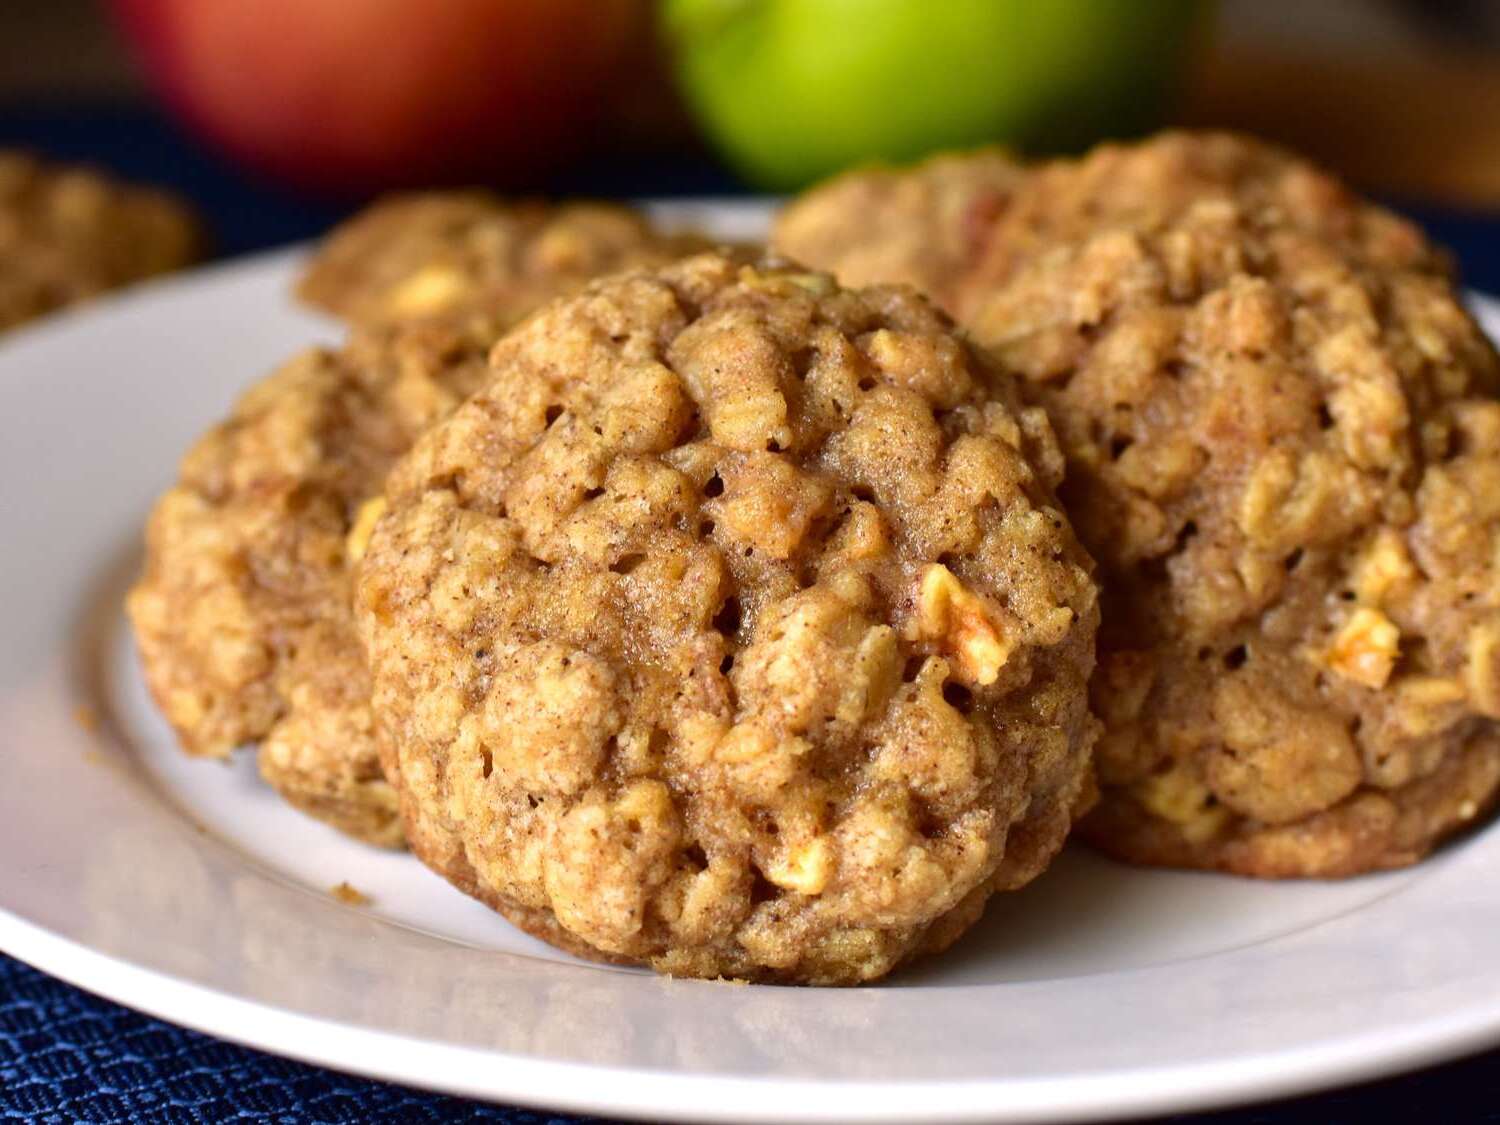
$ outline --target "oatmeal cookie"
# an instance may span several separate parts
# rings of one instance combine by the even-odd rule
[[[806,192],[778,215],[771,242],[777,249],[852,284],[913,284],[962,321],[974,313],[991,291],[1040,254],[1118,225],[1158,227],[1213,201],[1256,215],[1264,223],[1296,227],[1351,250],[1372,264],[1446,272],[1448,262],[1409,221],[1359,199],[1335,177],[1295,154],[1249,137],[1223,132],[1167,131],[1142,142],[1100,145],[1085,156],[1022,165],[993,149],[943,154],[905,169],[877,168],[846,173]]]
[[[923,300],[903,289],[840,290],[828,276],[711,253],[653,272],[623,274],[549,307],[496,346],[492,382],[422,440],[391,474],[383,516],[359,572],[357,604],[375,685],[374,699],[411,846],[429,865],[530,932],[586,956],[641,963],[674,975],[845,984],[876,978],[908,958],[945,947],[978,916],[989,893],[1026,884],[1058,850],[1083,792],[1094,728],[1085,700],[1097,611],[1088,565],[1050,491],[1061,465],[1047,422]]]
[[[957,282],[951,310],[963,321],[971,317],[993,289],[1040,255],[1117,226],[1163,229],[1189,212],[1219,206],[1241,213],[1265,229],[1291,228],[1339,248],[1371,266],[1446,272],[1449,262],[1410,221],[1361,199],[1329,172],[1289,151],[1246,136],[1220,132],[1167,131],[1141,142],[1100,145],[1081,158],[1050,161],[1031,167],[987,229],[973,268]]]
[[[655,231],[641,214],[623,206],[583,203],[552,205],[536,202],[511,203],[482,190],[401,195],[382,200],[339,227],[326,239],[297,284],[298,295],[305,301],[351,322],[369,325],[388,324],[479,309],[514,323],[552,297],[580,287],[591,278],[635,265],[659,264],[706,246],[705,240],[692,235],[668,236]]]
[[[395,799],[380,770],[370,717],[368,676],[352,616],[350,566],[363,549],[387,470],[423,429],[451,411],[486,375],[485,355],[500,330],[471,318],[462,328],[433,323],[359,334],[343,349],[305,352],[246,392],[228,419],[203,436],[182,461],[180,482],[159,500],[148,522],[146,572],[127,600],[150,689],[189,754],[221,757],[245,742],[260,740],[259,763],[263,775],[294,805],[361,839],[393,846],[401,842]]]
[[[1132,219],[1037,252],[1023,247],[1015,274],[972,306],[967,324],[1048,410],[1069,463],[1062,495],[1082,539],[1099,561],[1104,615],[1092,701],[1106,728],[1097,756],[1103,800],[1081,829],[1087,839],[1127,859],[1267,876],[1337,876],[1410,863],[1493,804],[1500,774],[1500,380],[1495,353],[1460,303],[1437,254],[1408,226],[1299,167],[1274,190],[1205,191],[1164,209],[1127,207]],[[1150,146],[1093,156],[1042,194],[1056,200],[1137,189],[1125,167],[1145,165],[1139,194],[1173,190],[1172,164],[1146,160]]]
[[[835,274],[843,284],[855,286],[877,284],[909,284],[947,308],[955,305],[957,287],[977,263],[992,228],[1027,173],[1001,149],[982,149],[970,152],[940,154],[910,168],[875,167],[853,170],[812,188],[781,211],[773,227],[772,246],[791,257]]]
[[[119,183],[90,170],[47,164],[22,152],[0,150],[0,331],[138,280],[184,267],[197,258],[203,245],[199,224],[183,204],[161,192]]]

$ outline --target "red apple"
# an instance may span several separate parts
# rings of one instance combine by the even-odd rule
[[[630,56],[649,13],[644,0],[113,0],[114,9],[154,85],[187,120],[230,152],[264,172],[303,187],[340,194],[361,194],[392,187],[481,178],[516,186],[530,184],[580,144],[605,100],[604,91]]]

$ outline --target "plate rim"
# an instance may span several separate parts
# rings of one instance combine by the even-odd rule
[[[426,1040],[298,1013],[118,959],[40,927],[0,907],[0,950],[81,990],[196,1032],[282,1057],[376,1080],[495,1103],[631,1119],[713,1123],[848,1122],[890,1123],[921,1120],[948,1125],[995,1121],[1025,1125],[1130,1119],[1154,1114],[1191,1112],[1265,1102],[1396,1075],[1486,1049],[1500,1040],[1500,1008],[1471,1021],[1427,1021],[1410,1025],[1401,1036],[1385,1031],[1324,1046],[1214,1061],[1038,1079],[898,1082],[731,1077],[549,1060]],[[1444,1022],[1455,1025],[1439,1032],[1428,1025]]]

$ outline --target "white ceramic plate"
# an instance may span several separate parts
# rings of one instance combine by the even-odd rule
[[[365,849],[296,814],[261,787],[248,757],[226,768],[181,757],[144,695],[119,603],[139,563],[139,529],[153,495],[170,481],[179,452],[250,381],[300,345],[336,334],[335,326],[292,308],[286,293],[297,255],[285,252],[184,276],[13,335],[0,348],[0,948],[80,986],[179,1023],[279,1053],[373,1076],[490,1099],[620,1115],[721,1120],[1068,1120],[1125,1116],[1277,1096],[1416,1066],[1500,1041],[1500,830],[1480,833],[1414,870],[1339,883],[1275,885],[1180,873],[1136,871],[1073,851],[1029,890],[1002,899],[950,955],[866,990],[805,990],[678,981],[575,961],[523,936],[404,857]],[[754,233],[762,208],[699,206],[728,236]],[[371,897],[367,907],[341,905],[328,890],[344,879]]]

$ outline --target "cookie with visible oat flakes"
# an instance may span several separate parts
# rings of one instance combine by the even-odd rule
[[[619,275],[547,308],[495,348],[490,384],[424,437],[390,475],[387,503],[359,572],[357,605],[374,681],[374,701],[411,846],[429,866],[544,940],[591,957],[645,964],[674,975],[835,984],[863,982],[952,942],[979,914],[989,894],[1028,883],[1055,855],[1086,792],[1094,724],[1084,700],[1097,612],[1088,563],[1051,495],[1060,464],[1047,421],[925,301],[901,289],[848,290],[797,268],[710,253],[660,270]]]
[[[1189,214],[1226,209],[1266,229],[1287,229],[1374,267],[1447,274],[1450,261],[1410,221],[1360,197],[1326,170],[1286,149],[1246,136],[1225,132],[1172,130],[1135,142],[1102,144],[1080,158],[1058,159],[1030,166],[986,231],[983,249],[974,256],[974,267],[954,283],[957,293],[949,309],[964,322],[986,301],[991,290],[1041,255],[1115,228],[1166,229]],[[1245,244],[1238,253],[1253,253],[1255,248]]]
[[[1137,862],[1211,868],[1264,877],[1339,876],[1410,863],[1491,807],[1500,788],[1500,372],[1494,352],[1447,279],[1442,256],[1402,221],[1350,194],[1325,175],[1231,147],[1261,177],[1255,190],[1199,190],[1169,207],[1117,206],[1120,222],[1083,223],[1079,237],[1010,254],[1009,277],[969,291],[967,324],[1049,412],[1069,465],[1061,495],[1100,568],[1103,617],[1092,697],[1106,728],[1097,757],[1103,798],[1080,832],[1105,850]],[[1059,167],[1037,208],[1111,189],[1098,169],[1132,162],[1168,183],[1183,154],[1181,140],[1107,152],[1073,167],[1074,191]]]
[[[209,432],[184,459],[180,484],[159,501],[149,523],[146,572],[127,602],[152,692],[188,753],[221,757],[243,742],[258,741],[260,772],[292,804],[357,838],[394,847],[402,842],[393,793],[381,774],[370,713],[368,675],[350,614],[350,574],[367,536],[387,469],[421,431],[451,411],[482,379],[487,351],[506,330],[551,297],[579,286],[596,271],[671,258],[701,240],[660,234],[628,207],[510,203],[480,191],[401,196],[377,204],[332,232],[298,285],[304,298],[354,322],[354,336],[346,347],[307,352],[245,394],[229,420]]]
[[[387,470],[425,428],[447,414],[486,377],[486,353],[501,329],[473,317],[462,324],[425,323],[357,334],[344,348],[306,351],[245,392],[228,419],[204,435],[182,460],[179,483],[159,499],[148,522],[145,571],[126,601],[149,687],[187,753],[222,758],[244,743],[258,741],[261,774],[292,804],[360,839],[393,847],[402,843],[394,796],[381,772],[369,708],[368,674],[351,614],[350,572],[363,547]]]
[[[814,265],[876,264],[868,279],[924,284],[1023,380],[1023,395],[1049,409],[1069,464],[1063,493],[1080,535],[1101,562],[1104,620],[1093,697],[1107,728],[1098,755],[1105,796],[1082,833],[1107,850],[1139,862],[1208,867],[1261,876],[1340,875],[1411,862],[1486,811],[1500,787],[1497,639],[1500,465],[1495,356],[1453,292],[1447,256],[1408,221],[1359,197],[1332,175],[1288,151],[1235,134],[1168,132],[1137,143],[1103,145],[1085,156],[1026,167],[976,231],[973,213],[932,207],[900,228],[851,222],[827,203],[856,189],[839,179],[794,203],[781,220]],[[926,280],[890,251],[928,222],[921,244],[968,246]],[[918,199],[929,173],[922,166],[872,178],[863,190]]]

